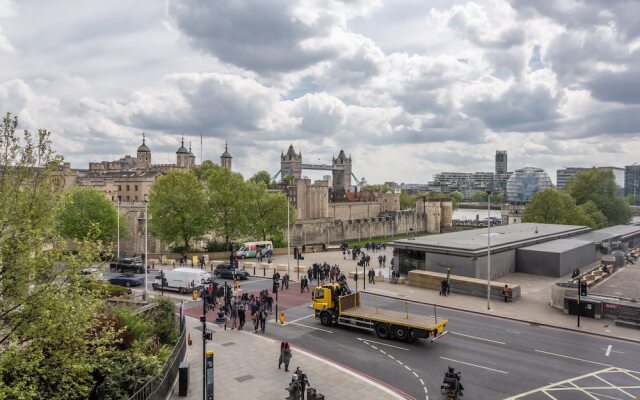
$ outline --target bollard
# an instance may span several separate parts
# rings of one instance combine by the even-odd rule
[[[255,277],[256,273],[256,268],[254,264],[253,270],[253,274]]]
[[[267,277],[266,276],[266,267],[263,266],[263,276]]]

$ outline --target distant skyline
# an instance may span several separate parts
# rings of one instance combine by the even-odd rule
[[[308,162],[327,161],[342,148],[353,157],[354,173],[372,183],[388,182],[425,183],[440,171],[494,171],[495,150],[507,150],[509,171],[529,166],[544,168],[555,183],[555,170],[567,167],[609,166],[622,167],[640,161],[640,37],[640,1],[574,0],[560,2],[515,0],[458,1],[272,0],[217,1],[179,0],[132,2],[0,0],[0,111],[19,115],[22,129],[47,128],[54,132],[54,147],[75,168],[86,168],[91,161],[110,160],[134,154],[144,131],[155,163],[174,162],[182,133],[200,162],[200,133],[204,136],[203,158],[218,161],[228,140],[234,169],[247,177],[262,169],[274,174],[279,168],[280,152],[292,143]]]

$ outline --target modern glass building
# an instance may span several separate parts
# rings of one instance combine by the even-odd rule
[[[516,170],[507,182],[507,201],[514,203],[528,203],[536,193],[543,190],[553,188],[553,185],[551,179],[543,169],[532,167],[527,167]]]

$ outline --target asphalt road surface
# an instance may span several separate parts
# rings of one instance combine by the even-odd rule
[[[416,399],[439,399],[442,379],[449,365],[462,372],[465,399],[490,399],[513,398],[530,400],[541,399],[571,400],[576,399],[631,399],[640,396],[640,356],[640,344],[559,329],[545,327],[488,316],[438,308],[438,318],[448,318],[448,333],[434,342],[419,340],[412,344],[382,340],[365,331],[341,327],[324,327],[310,315],[312,311],[307,303],[286,310],[288,325],[268,328],[268,334],[278,340],[286,341],[370,376],[393,387],[398,391]],[[321,389],[323,383],[313,383]]]

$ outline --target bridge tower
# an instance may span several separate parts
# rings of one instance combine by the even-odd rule
[[[281,154],[281,176],[283,180],[288,176],[292,176],[296,180],[300,179],[302,175],[301,173],[302,169],[302,159],[301,152],[296,154],[292,145],[290,145],[288,150],[286,154]]]
[[[332,158],[332,166],[340,166],[344,169],[341,170],[335,169],[332,172],[333,181],[332,190],[336,192],[343,190],[348,193],[351,189],[352,161],[351,156],[347,157],[342,149],[341,149],[337,158]]]

